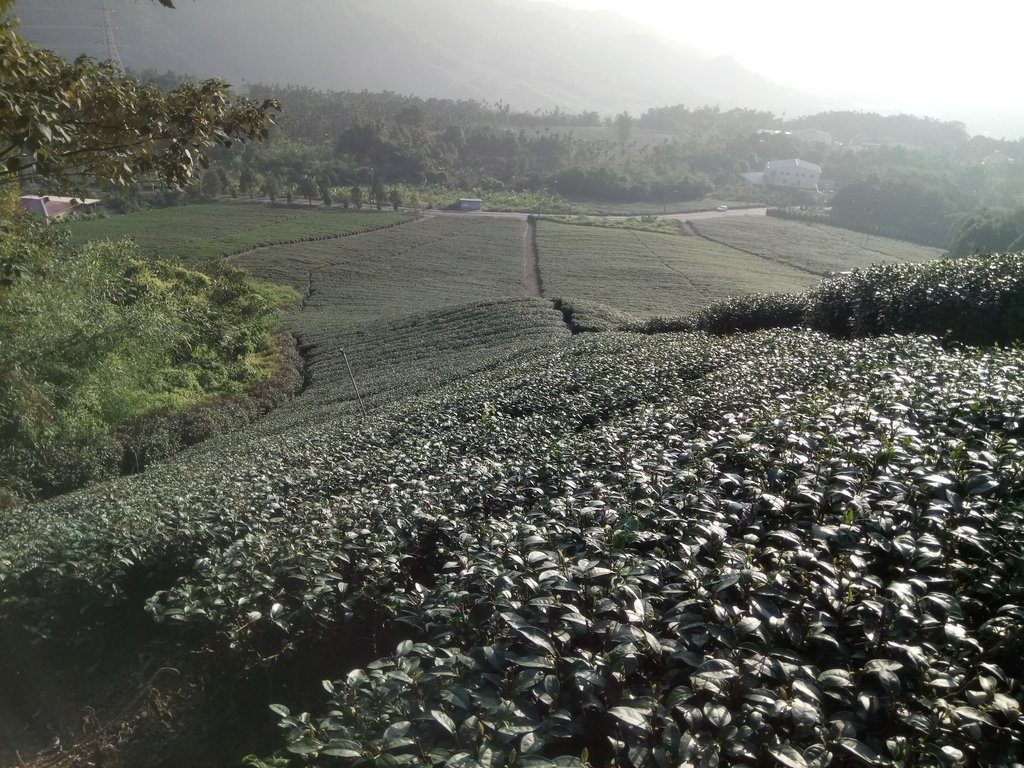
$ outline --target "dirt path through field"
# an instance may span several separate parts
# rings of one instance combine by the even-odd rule
[[[526,296],[533,298],[542,298],[542,287],[536,238],[536,221],[529,217],[523,239],[524,245],[524,288]]]

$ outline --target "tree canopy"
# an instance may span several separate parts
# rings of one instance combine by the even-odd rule
[[[951,255],[958,257],[981,253],[1014,252],[1024,250],[1024,207],[1013,210],[1003,210],[983,209],[972,212],[961,220],[953,232],[950,249]]]
[[[184,84],[168,92],[126,76],[110,63],[98,63],[84,56],[71,62],[26,40],[19,32],[16,19],[9,15],[14,0],[0,0],[0,183],[29,175],[66,183],[91,179],[111,185],[126,185],[148,175],[175,186],[186,184],[206,165],[209,147],[265,137],[278,103],[272,99],[257,101],[231,98],[227,82],[217,79]],[[164,6],[173,7],[171,0],[154,0]]]

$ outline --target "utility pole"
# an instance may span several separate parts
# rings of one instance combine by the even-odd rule
[[[359,391],[355,381],[351,365],[344,349],[342,349],[342,355],[348,371],[353,388],[359,404],[360,410],[364,419],[366,418],[366,411]]]

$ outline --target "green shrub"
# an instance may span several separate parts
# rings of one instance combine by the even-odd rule
[[[58,492],[120,471],[122,463],[117,441],[108,444],[105,436],[113,429],[153,411],[171,411],[189,407],[208,399],[238,393],[271,375],[279,363],[273,338],[277,311],[238,267],[220,264],[204,274],[163,261],[143,258],[131,242],[92,242],[73,248],[63,230],[18,216],[0,228],[0,436],[0,487],[21,495]]]
[[[806,320],[810,327],[838,336],[865,336],[889,333],[917,333],[935,335],[949,340],[973,345],[1010,344],[1019,339],[1024,331],[1024,253],[994,255],[926,263],[877,266],[829,280],[807,294],[808,308]]]
[[[689,320],[693,329],[718,334],[742,331],[751,331],[774,328],[797,327],[803,324],[806,308],[803,296],[791,294],[755,294],[748,296],[718,302],[690,316]]]
[[[928,334],[953,342],[975,345],[1012,344],[1024,336],[1024,252],[920,263],[879,265],[830,278],[803,294],[757,294],[729,299],[711,305],[685,318],[660,318],[628,328],[633,331],[652,333],[698,330],[716,334],[786,327],[806,327],[839,338],[856,338],[886,334]]]

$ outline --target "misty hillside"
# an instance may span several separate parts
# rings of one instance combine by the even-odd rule
[[[658,104],[714,105],[763,109],[791,114],[821,110],[823,100],[774,85],[729,59],[707,59],[682,45],[659,40],[619,16],[566,10],[553,5],[484,0],[474,3],[413,3],[406,0],[288,0],[218,0],[214,2],[181,2],[173,12],[150,3],[116,0],[90,5],[72,0],[18,3],[16,10],[27,37],[68,57],[83,53],[107,59],[102,6],[106,4],[118,54],[126,68],[168,70],[202,77],[221,76],[236,85],[252,82],[274,82],[334,90],[384,90],[427,97],[504,101],[519,109],[595,110],[609,115],[626,109],[636,114]]]

